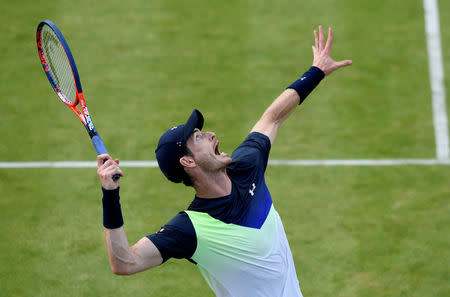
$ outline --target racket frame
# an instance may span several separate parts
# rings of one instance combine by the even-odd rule
[[[68,45],[63,35],[56,25],[51,20],[46,20],[41,22],[40,22],[37,28],[36,37],[38,51],[42,66],[51,85],[54,90],[63,103],[67,105],[77,116],[83,124],[87,131],[96,150],[98,155],[103,154],[109,154],[100,137],[94,125],[88,110],[81,86],[81,83],[75,61]],[[74,103],[67,99],[67,98],[58,85],[50,70],[43,46],[41,37],[43,26],[48,26],[53,30],[60,42],[64,50],[70,66],[71,68],[74,81],[76,94]],[[114,175],[113,179],[116,180],[121,176],[118,175]],[[80,103],[81,110],[76,106]]]

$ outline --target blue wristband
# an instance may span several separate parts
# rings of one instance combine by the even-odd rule
[[[105,228],[112,229],[118,228],[124,225],[121,209],[120,203],[119,188],[112,190],[107,190],[102,187],[103,195],[102,201],[103,207],[103,224]]]
[[[319,68],[312,66],[308,71],[303,74],[300,78],[288,87],[295,90],[298,94],[300,96],[300,100],[299,105],[302,103],[311,92],[320,82],[325,76],[324,72]]]

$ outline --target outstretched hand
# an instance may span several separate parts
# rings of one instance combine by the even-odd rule
[[[329,28],[327,41],[325,43],[325,39],[324,32],[322,26],[319,26],[319,33],[314,29],[315,44],[316,45],[312,46],[314,57],[312,66],[318,67],[327,75],[338,69],[352,64],[352,60],[346,60],[335,62],[331,56],[331,51],[333,40],[333,32],[331,28]]]

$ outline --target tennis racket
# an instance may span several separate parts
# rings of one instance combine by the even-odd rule
[[[68,45],[64,37],[61,32],[53,22],[46,20],[38,24],[36,37],[38,52],[45,73],[52,87],[61,101],[69,107],[77,116],[83,124],[87,131],[96,150],[98,155],[108,153],[94,125],[85,101],[78,72],[75,62]],[[113,180],[118,180],[121,176],[117,174],[113,176]],[[78,109],[77,105],[81,106]]]

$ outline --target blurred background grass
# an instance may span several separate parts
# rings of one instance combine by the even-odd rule
[[[323,1],[318,4],[283,1],[271,4],[261,1],[233,1],[212,5],[205,1],[161,1],[143,2],[134,0],[123,3],[118,1],[91,3],[49,2],[44,6],[18,2],[5,4],[2,8],[8,18],[2,29],[8,41],[1,44],[2,58],[2,118],[9,126],[1,131],[0,160],[86,160],[92,154],[92,147],[77,145],[88,142],[84,131],[55,97],[37,64],[33,33],[37,23],[43,19],[52,19],[67,37],[77,62],[86,97],[96,125],[110,151],[122,159],[133,160],[154,159],[154,149],[161,133],[171,125],[182,122],[194,107],[200,108],[207,120],[204,128],[216,131],[228,151],[232,150],[242,139],[273,98],[308,68],[312,61],[312,30],[320,24],[334,27],[336,37],[334,51],[336,59],[353,58],[354,65],[329,77],[283,127],[272,154],[276,158],[433,158],[434,146],[423,15],[421,2],[390,1],[361,5],[356,1]],[[21,142],[10,135],[20,135]],[[66,144],[66,149],[61,149],[61,143]]]
[[[39,65],[34,34],[39,20],[50,19],[56,23],[66,37],[77,62],[84,90],[93,119],[109,151],[122,160],[154,160],[154,150],[160,135],[168,128],[185,121],[194,107],[200,109],[206,117],[205,129],[215,131],[221,142],[221,149],[230,153],[244,138],[255,122],[272,100],[309,67],[312,61],[313,29],[320,25],[333,27],[335,33],[334,56],[337,60],[351,58],[355,64],[328,77],[282,127],[271,154],[276,159],[432,158],[435,154],[422,1],[402,1],[362,2],[356,0],[303,2],[295,1],[231,1],[216,3],[205,1],[50,1],[40,4],[28,1],[0,2],[0,8],[5,19],[0,26],[4,42],[0,43],[0,113],[2,121],[0,149],[0,161],[95,160],[95,153],[83,128],[75,117],[54,95]],[[449,166],[353,167],[269,167],[267,171],[267,181],[276,206],[282,217],[294,256],[304,296],[449,296]],[[99,186],[94,169],[0,169],[0,285],[3,296],[213,296],[193,264],[172,260],[154,270],[129,277],[114,276],[110,271],[103,240]],[[156,230],[180,210],[185,209],[194,195],[191,189],[166,182],[157,168],[126,168],[121,190],[126,228],[131,243]],[[446,89],[449,90],[450,47],[450,4],[440,0],[442,39]]]

